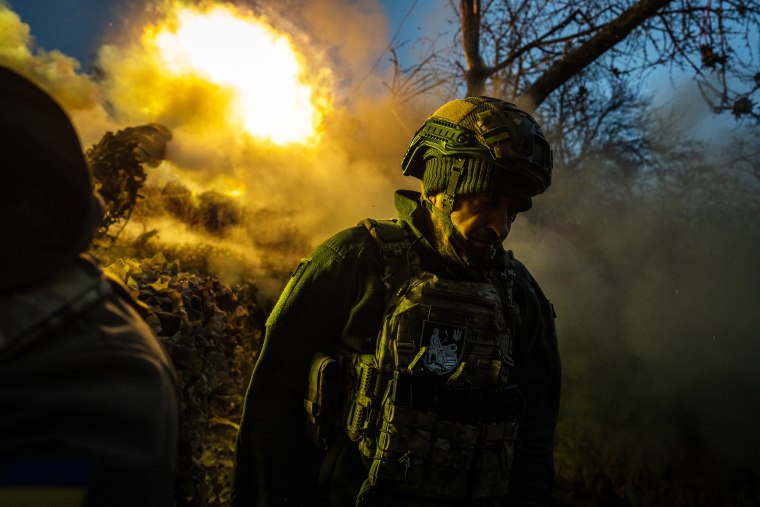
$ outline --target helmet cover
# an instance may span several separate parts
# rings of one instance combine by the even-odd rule
[[[463,100],[450,101],[434,112],[416,133],[402,160],[403,173],[423,180],[426,194],[446,190],[454,160],[464,159],[464,170],[456,186],[455,193],[479,193],[516,195],[525,201],[523,209],[530,208],[530,198],[545,191],[551,182],[552,160],[551,150],[537,122],[528,114],[513,104],[498,99],[486,97],[469,97]]]

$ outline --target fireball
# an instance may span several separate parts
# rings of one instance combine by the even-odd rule
[[[205,11],[176,6],[174,15],[161,23],[146,29],[143,36],[143,46],[154,53],[166,72],[189,79],[200,79],[219,86],[230,92],[234,103],[233,108],[245,131],[252,137],[268,140],[276,144],[305,143],[315,139],[324,112],[314,104],[324,102],[307,82],[304,60],[287,35],[277,32],[264,21],[249,14],[238,12],[227,6],[217,6]]]

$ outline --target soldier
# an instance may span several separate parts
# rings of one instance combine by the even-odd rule
[[[121,286],[106,277],[92,260],[83,255],[103,214],[102,204],[93,192],[91,178],[75,130],[59,105],[34,84],[9,69],[0,68],[0,172],[0,235],[3,245],[0,251],[0,505],[29,506],[173,506],[174,474],[176,458],[178,403],[174,371],[162,347],[137,312],[137,305]]]
[[[417,131],[402,161],[403,173],[421,179],[423,192],[396,191],[395,202],[399,218],[391,221],[367,220],[328,239],[297,267],[267,323],[266,338],[252,376],[238,437],[232,506],[314,505],[420,506],[549,505],[553,473],[553,441],[559,403],[560,368],[553,309],[524,265],[501,246],[518,214],[532,207],[532,198],[549,187],[552,165],[550,148],[535,120],[512,104],[488,97],[472,97],[443,104]]]

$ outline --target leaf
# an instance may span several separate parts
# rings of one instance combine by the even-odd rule
[[[171,279],[169,276],[162,275],[154,282],[149,286],[154,290],[158,292],[162,292],[168,290]]]

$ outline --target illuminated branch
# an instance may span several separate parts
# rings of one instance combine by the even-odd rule
[[[546,71],[530,86],[526,89],[518,99],[518,103],[528,110],[532,111],[552,92],[580,72],[605,52],[623,39],[646,20],[654,16],[660,8],[668,4],[671,0],[643,0],[625,11],[613,21],[601,28],[598,33],[586,42],[573,50],[556,62]]]

